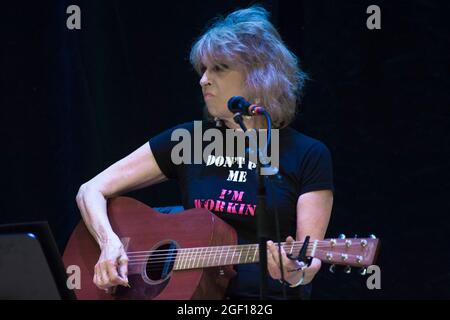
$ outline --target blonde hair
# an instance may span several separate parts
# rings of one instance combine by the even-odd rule
[[[235,67],[243,70],[246,76],[246,92],[248,93],[250,102],[259,104],[265,107],[271,115],[274,128],[281,128],[290,124],[296,116],[297,105],[300,101],[305,80],[309,78],[300,68],[298,59],[284,44],[278,32],[269,20],[269,13],[262,6],[256,5],[249,8],[235,11],[224,18],[220,17],[214,20],[212,24],[196,41],[192,47],[190,54],[190,61],[197,73],[202,74],[202,61],[207,61],[212,65],[225,65]]]

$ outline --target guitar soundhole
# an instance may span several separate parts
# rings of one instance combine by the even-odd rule
[[[164,281],[169,278],[171,271],[172,271],[176,256],[176,250],[177,246],[174,241],[169,241],[161,244],[152,250],[153,252],[149,256],[146,265],[145,273],[149,280],[156,282]]]

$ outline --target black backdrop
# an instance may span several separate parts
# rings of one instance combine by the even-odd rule
[[[300,57],[302,65],[312,80],[308,82],[300,115],[292,126],[326,143],[333,155],[336,192],[332,219],[327,236],[341,234],[365,236],[374,232],[382,241],[379,263],[382,272],[381,290],[367,290],[365,279],[355,274],[331,274],[323,267],[315,282],[314,297],[320,299],[362,299],[450,298],[450,254],[448,249],[449,219],[449,130],[449,37],[445,18],[450,8],[448,1],[354,1],[261,1],[273,14],[273,21],[290,48]],[[79,186],[99,172],[146,142],[151,136],[173,125],[202,117],[202,103],[197,77],[187,60],[191,44],[210,18],[253,3],[249,1],[47,1],[23,2],[6,1],[1,4],[1,79],[2,199],[0,203],[0,223],[48,220],[62,251],[73,227],[81,219],[74,200]],[[176,183],[170,182],[130,194],[153,206],[178,204],[179,192]],[[81,30],[68,30],[66,9],[72,3],[81,7]],[[366,7],[376,3],[381,9],[381,30],[368,30]]]

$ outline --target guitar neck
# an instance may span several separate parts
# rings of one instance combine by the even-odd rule
[[[377,257],[379,240],[375,238],[356,238],[352,239],[334,239],[316,240],[310,242],[306,251],[306,256],[317,258],[326,263],[356,267],[366,267],[372,265]],[[183,270],[231,265],[255,263],[259,262],[259,244],[219,246],[177,249],[176,259],[174,265],[174,270]],[[297,257],[304,242],[296,242],[289,243],[283,242],[281,244],[286,253]]]
[[[199,268],[213,267],[242,264],[257,263],[259,262],[259,244],[249,244],[247,245],[221,246],[179,249],[177,257],[174,266],[174,270],[183,270]],[[300,242],[295,242],[291,244],[281,243],[286,253],[290,253],[297,256],[301,247]],[[314,244],[318,242],[312,242],[308,248],[307,253],[308,256],[314,256]]]

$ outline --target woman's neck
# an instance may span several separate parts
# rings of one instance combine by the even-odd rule
[[[262,116],[255,116],[251,117],[244,117],[244,123],[247,129],[267,129],[267,124],[265,118]],[[233,129],[241,129],[239,125],[235,122],[233,118],[226,118],[228,119],[223,119],[223,121],[228,128]]]

